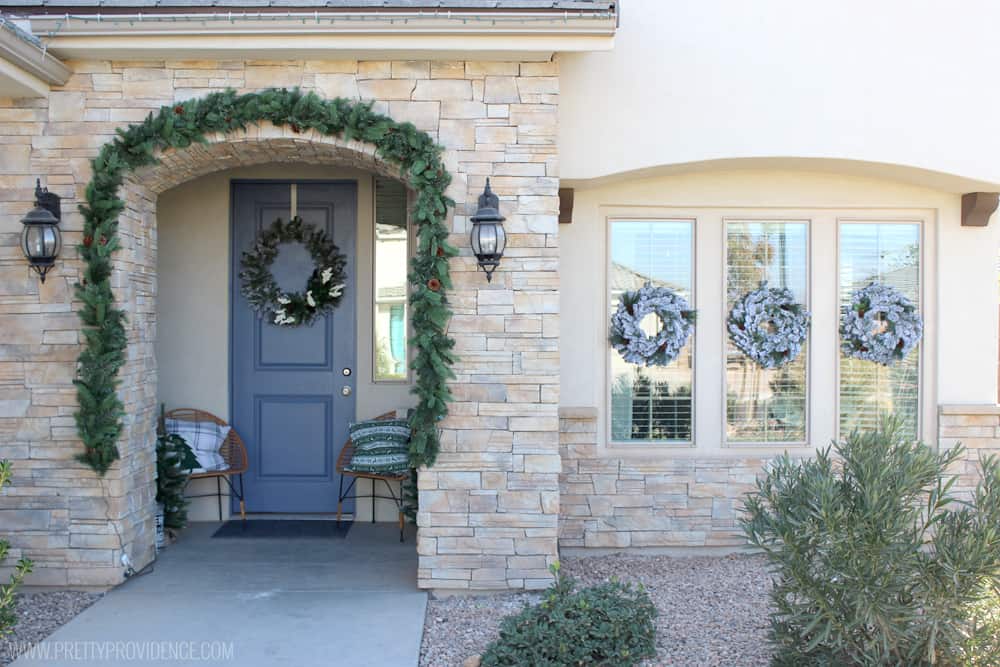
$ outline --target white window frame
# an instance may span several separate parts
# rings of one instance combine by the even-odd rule
[[[881,208],[838,206],[674,206],[606,204],[598,206],[605,246],[604,295],[590,306],[599,327],[586,334],[602,352],[604,368],[598,419],[598,455],[640,459],[668,451],[679,460],[721,457],[758,457],[765,460],[785,448],[794,456],[807,456],[840,436],[840,348],[839,344],[840,222],[902,223],[921,224],[920,307],[925,326],[920,348],[918,435],[928,444],[937,443],[937,287],[938,209],[898,206]],[[809,306],[813,316],[808,349],[808,440],[800,448],[778,442],[759,445],[726,442],[725,363],[728,336],[725,332],[726,221],[809,220]],[[693,222],[693,306],[700,311],[694,334],[695,341],[691,443],[627,442],[611,440],[611,352],[606,333],[610,310],[611,222],[619,220],[681,220]],[[721,369],[714,366],[713,354],[721,360]]]
[[[722,215],[723,240],[722,244],[722,292],[720,297],[722,314],[723,334],[723,358],[721,366],[722,382],[721,386],[722,420],[721,440],[723,448],[738,449],[765,449],[804,448],[809,446],[812,421],[813,390],[812,377],[812,327],[809,328],[805,350],[806,357],[804,432],[806,436],[802,441],[743,442],[730,441],[728,434],[728,363],[729,337],[726,325],[729,315],[727,299],[727,290],[729,273],[728,258],[728,227],[730,223],[785,223],[806,224],[806,300],[804,305],[807,310],[811,309],[813,290],[813,218],[799,216],[791,217],[787,215],[761,216],[755,211],[752,215],[741,216]]]
[[[612,355],[620,354],[609,345],[605,334],[605,387],[604,391],[605,421],[605,440],[609,448],[650,449],[694,449],[697,438],[697,348],[696,337],[693,332],[688,342],[691,347],[691,436],[689,440],[614,440],[612,436]],[[687,222],[691,228],[691,277],[690,302],[696,311],[698,307],[697,264],[698,230],[697,218],[689,216],[668,216],[641,214],[607,216],[605,226],[605,253],[603,309],[604,321],[608,321],[611,310],[612,232],[615,222]]]
[[[371,383],[377,385],[405,385],[413,383],[413,371],[410,366],[413,352],[412,347],[413,333],[409,300],[412,288],[407,278],[404,301],[405,324],[407,334],[406,343],[405,378],[378,378],[377,373],[377,358],[376,321],[378,316],[377,291],[377,279],[378,259],[377,246],[378,242],[376,230],[377,212],[376,176],[372,176],[371,183],[371,209],[372,213],[371,244],[371,280],[370,301],[371,315],[368,336],[371,340]],[[405,253],[407,260],[406,274],[408,277],[416,236],[411,211],[413,196],[411,190],[404,185],[406,200],[405,210],[406,222],[406,248]]]

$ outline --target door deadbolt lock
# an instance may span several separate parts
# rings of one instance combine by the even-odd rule
[[[343,385],[341,392],[343,396],[350,396],[352,392],[352,390],[350,386],[345,385],[344,387]]]
[[[346,377],[351,376],[352,372],[351,368],[346,367],[342,369],[342,375]]]

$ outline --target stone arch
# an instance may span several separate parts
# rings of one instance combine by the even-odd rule
[[[314,131],[296,133],[266,121],[241,131],[206,135],[206,143],[158,152],[156,162],[125,174],[119,195],[127,205],[117,219],[121,246],[117,252],[113,280],[115,300],[126,313],[129,344],[126,363],[120,373],[123,385],[135,389],[124,393],[126,413],[125,431],[119,445],[123,457],[129,454],[129,443],[141,443],[143,435],[152,429],[156,419],[155,396],[147,396],[141,389],[150,372],[156,370],[155,337],[157,262],[156,245],[158,196],[163,192],[211,173],[242,167],[278,163],[295,163],[360,169],[398,180],[412,191],[412,187],[399,166],[380,159],[371,144],[321,134]],[[464,193],[464,186],[454,190]]]
[[[362,169],[398,180],[411,187],[406,176],[398,165],[383,160],[376,153],[374,145],[358,141],[349,141],[335,135],[324,135],[314,130],[296,133],[289,128],[276,126],[268,121],[245,129],[227,133],[215,133],[205,136],[205,142],[178,149],[169,149],[158,154],[156,163],[141,167],[130,173],[126,180],[135,181],[135,187],[148,189],[151,195],[156,195],[183,183],[213,172],[260,164],[297,162],[306,164],[350,167]],[[457,192],[465,190],[451,188]]]
[[[418,404],[412,416],[411,461],[416,465],[433,463],[438,445],[437,423],[446,415],[453,341],[447,335],[449,262],[459,252],[448,243],[447,219],[452,181],[433,138],[408,123],[398,123],[364,105],[285,89],[238,95],[231,90],[176,104],[120,131],[117,138],[105,144],[92,163],[93,171],[80,211],[83,215],[82,276],[77,292],[86,341],[79,357],[77,426],[85,448],[79,459],[120,485],[120,502],[108,513],[122,523],[123,545],[137,564],[151,560],[153,545],[154,453],[148,443],[156,421],[156,384],[148,379],[155,370],[156,256],[156,200],[165,190],[208,173],[245,165],[286,162],[353,166],[400,180],[415,192],[413,214],[419,242],[411,267],[411,321],[420,341],[414,344]]]

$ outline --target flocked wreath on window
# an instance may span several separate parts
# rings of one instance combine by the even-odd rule
[[[669,288],[647,285],[635,291],[627,291],[622,294],[616,312],[612,315],[609,339],[612,345],[627,362],[648,366],[665,366],[676,358],[692,333],[696,318],[696,312],[684,298]],[[658,320],[656,334],[650,334],[643,329],[643,320],[652,313]]]
[[[759,288],[743,295],[734,305],[730,312],[727,325],[729,336],[734,345],[749,358],[764,368],[770,369],[782,367],[798,357],[807,338],[810,321],[810,315],[787,288],[769,288],[764,280]]]
[[[316,318],[334,310],[340,303],[345,285],[345,257],[324,231],[306,223],[297,215],[286,223],[279,218],[260,234],[251,251],[243,252],[240,276],[242,293],[256,312],[264,314],[273,324],[281,326],[310,325]],[[274,278],[271,267],[279,252],[280,245],[285,243],[301,243],[309,252],[315,265],[303,292],[283,292]]]
[[[918,343],[922,336],[923,324],[915,305],[897,289],[887,285],[872,283],[853,292],[850,303],[842,313],[840,331],[843,352],[848,356],[890,366],[906,357]]]

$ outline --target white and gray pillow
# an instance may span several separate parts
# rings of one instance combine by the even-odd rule
[[[165,420],[165,430],[169,433],[178,435],[186,441],[198,462],[198,466],[190,471],[196,473],[221,470],[225,469],[229,466],[219,451],[228,436],[231,427],[227,425],[219,425],[212,422],[202,421],[191,421],[169,418]]]

